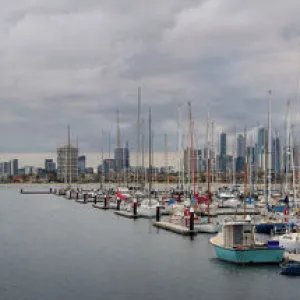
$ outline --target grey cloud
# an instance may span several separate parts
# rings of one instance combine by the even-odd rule
[[[205,138],[205,125],[208,106],[218,127],[232,134],[234,127],[241,131],[246,126],[256,126],[257,122],[265,124],[267,119],[266,90],[273,89],[273,127],[284,128],[286,99],[292,99],[292,107],[298,108],[297,95],[297,80],[299,72],[299,31],[300,25],[298,0],[276,1],[266,1],[212,0],[208,1],[192,0],[155,0],[151,1],[129,0],[88,0],[84,1],[64,0],[41,1],[20,0],[12,1],[4,0],[0,14],[0,103],[2,107],[0,114],[0,152],[44,152],[55,151],[56,146],[66,140],[66,126],[71,123],[74,141],[78,135],[80,147],[86,152],[100,150],[102,128],[107,136],[111,131],[112,147],[116,144],[115,138],[116,126],[116,112],[119,108],[122,133],[122,143],[128,140],[133,151],[136,146],[137,87],[142,86],[142,116],[147,123],[147,108],[153,106],[153,129],[155,133],[155,149],[163,152],[163,135],[168,132],[170,150],[177,150],[177,105],[182,103],[183,133],[187,132],[188,112],[185,104],[191,100],[198,139],[203,145]],[[293,116],[293,122],[298,123],[297,116]]]

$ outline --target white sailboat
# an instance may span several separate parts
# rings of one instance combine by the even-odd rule
[[[156,207],[159,206],[159,202],[157,200],[151,199],[152,183],[152,141],[151,120],[151,108],[149,108],[149,175],[149,198],[143,200],[137,210],[137,214],[142,217],[149,218],[154,218],[156,215]]]

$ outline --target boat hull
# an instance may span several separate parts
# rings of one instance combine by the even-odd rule
[[[235,249],[225,248],[212,242],[215,251],[218,258],[225,261],[237,264],[278,264],[282,262],[284,253],[284,249],[280,248],[268,248],[256,249],[258,248],[252,249]]]
[[[194,227],[195,230],[201,233],[217,233],[218,231],[217,225],[213,223],[204,223],[202,224],[195,224]]]

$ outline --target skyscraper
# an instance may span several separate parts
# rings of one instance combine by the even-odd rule
[[[78,157],[78,170],[79,174],[81,174],[85,173],[86,165],[86,156],[84,155],[82,155]]]
[[[237,157],[244,157],[245,155],[245,139],[243,135],[242,134],[238,134],[237,139]]]
[[[280,142],[280,138],[277,136],[272,139],[272,171],[277,172],[279,172],[281,168],[281,153]]]
[[[18,159],[13,159],[11,162],[11,167],[12,175],[18,175]]]
[[[266,129],[264,127],[260,127],[258,130],[258,150],[260,154],[265,148],[266,150],[266,139],[267,141],[266,137],[267,137],[266,133]]]
[[[128,147],[124,148],[115,148],[114,153],[114,158],[116,166],[116,171],[128,170],[130,167],[130,153]]]
[[[221,133],[220,138],[220,147],[219,164],[219,168],[220,172],[226,172],[227,158],[226,154],[227,146],[227,138],[225,133]]]
[[[226,149],[227,151],[227,140],[226,133],[221,133],[220,138],[220,156],[226,156],[227,152]]]
[[[69,150],[68,144],[64,146],[57,149],[57,175],[58,179],[62,181],[69,182],[70,177],[72,181],[76,181],[78,176],[78,148],[71,145]]]
[[[53,159],[45,159],[45,171],[48,172],[54,172],[56,168],[56,164],[54,163]]]
[[[189,147],[184,150],[184,171],[186,174],[190,172],[191,174],[192,170],[192,165],[193,161],[192,152],[190,147]],[[194,149],[194,169],[195,173],[196,173],[200,172],[201,168],[202,160],[202,151],[197,149]]]

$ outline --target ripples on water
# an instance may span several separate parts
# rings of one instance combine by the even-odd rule
[[[154,228],[148,220],[131,220],[115,216],[112,212],[93,209],[91,205],[80,205],[75,202],[51,195],[20,195],[17,188],[0,187],[0,299],[10,300],[59,299],[69,300],[78,299],[181,299],[294,299],[299,299],[299,278],[290,278],[279,275],[279,266],[240,267],[222,262],[216,259],[207,235],[199,235],[193,240]]]

